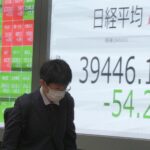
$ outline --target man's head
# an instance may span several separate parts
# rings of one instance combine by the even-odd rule
[[[58,59],[53,59],[48,61],[43,64],[40,70],[40,79],[43,79],[46,83],[47,85],[51,83],[55,83],[62,84],[66,86],[71,82],[72,78],[72,72],[69,66],[64,60]]]
[[[64,60],[60,59],[53,59],[48,61],[43,64],[40,70],[40,83],[43,89],[43,91],[47,96],[49,92],[53,90],[58,91],[60,93],[61,91],[65,91],[69,83],[71,82],[72,78],[72,72],[69,66]]]

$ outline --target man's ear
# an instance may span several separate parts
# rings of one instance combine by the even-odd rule
[[[44,86],[45,85],[45,81],[42,79],[39,80],[41,86]]]
[[[43,88],[44,92],[48,92],[48,89],[46,83],[43,79],[40,79],[39,83],[40,81],[40,86]]]

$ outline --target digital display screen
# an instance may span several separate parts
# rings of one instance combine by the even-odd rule
[[[73,80],[71,84],[71,93],[75,100],[75,122],[77,133],[100,135],[137,138],[141,139],[150,139],[150,3],[146,0],[124,0],[126,1],[119,0],[115,1],[109,0],[82,0],[78,1],[70,0],[53,0],[52,9],[51,45],[50,58],[61,58],[67,61],[71,66],[73,73]]]
[[[6,107],[10,107],[14,105],[14,102],[16,98],[24,93],[29,93],[31,90],[32,67],[33,42],[34,20],[34,10],[35,0],[0,0],[0,123],[3,124],[3,113]]]

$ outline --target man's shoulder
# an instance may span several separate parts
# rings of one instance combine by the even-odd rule
[[[26,93],[17,98],[15,103],[18,103],[22,106],[26,106],[27,104],[27,106],[31,104],[31,101],[32,103],[38,93],[40,92],[38,91],[34,91],[36,92],[27,93],[29,94]]]
[[[67,100],[73,100],[73,98],[69,92],[66,92],[66,96],[65,94]]]
[[[70,93],[66,92],[65,98],[67,103],[71,105],[74,105],[74,100]]]

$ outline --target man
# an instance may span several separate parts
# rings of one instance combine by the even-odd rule
[[[40,85],[41,85],[40,89],[29,94],[26,94],[20,97],[16,100],[15,105],[8,118],[6,122],[4,135],[3,139],[2,150],[76,150],[76,138],[74,122],[74,102],[72,97],[67,91],[67,85],[71,82],[72,78],[72,74],[71,70],[69,66],[64,60],[57,59],[47,61],[43,64],[40,70]]]

